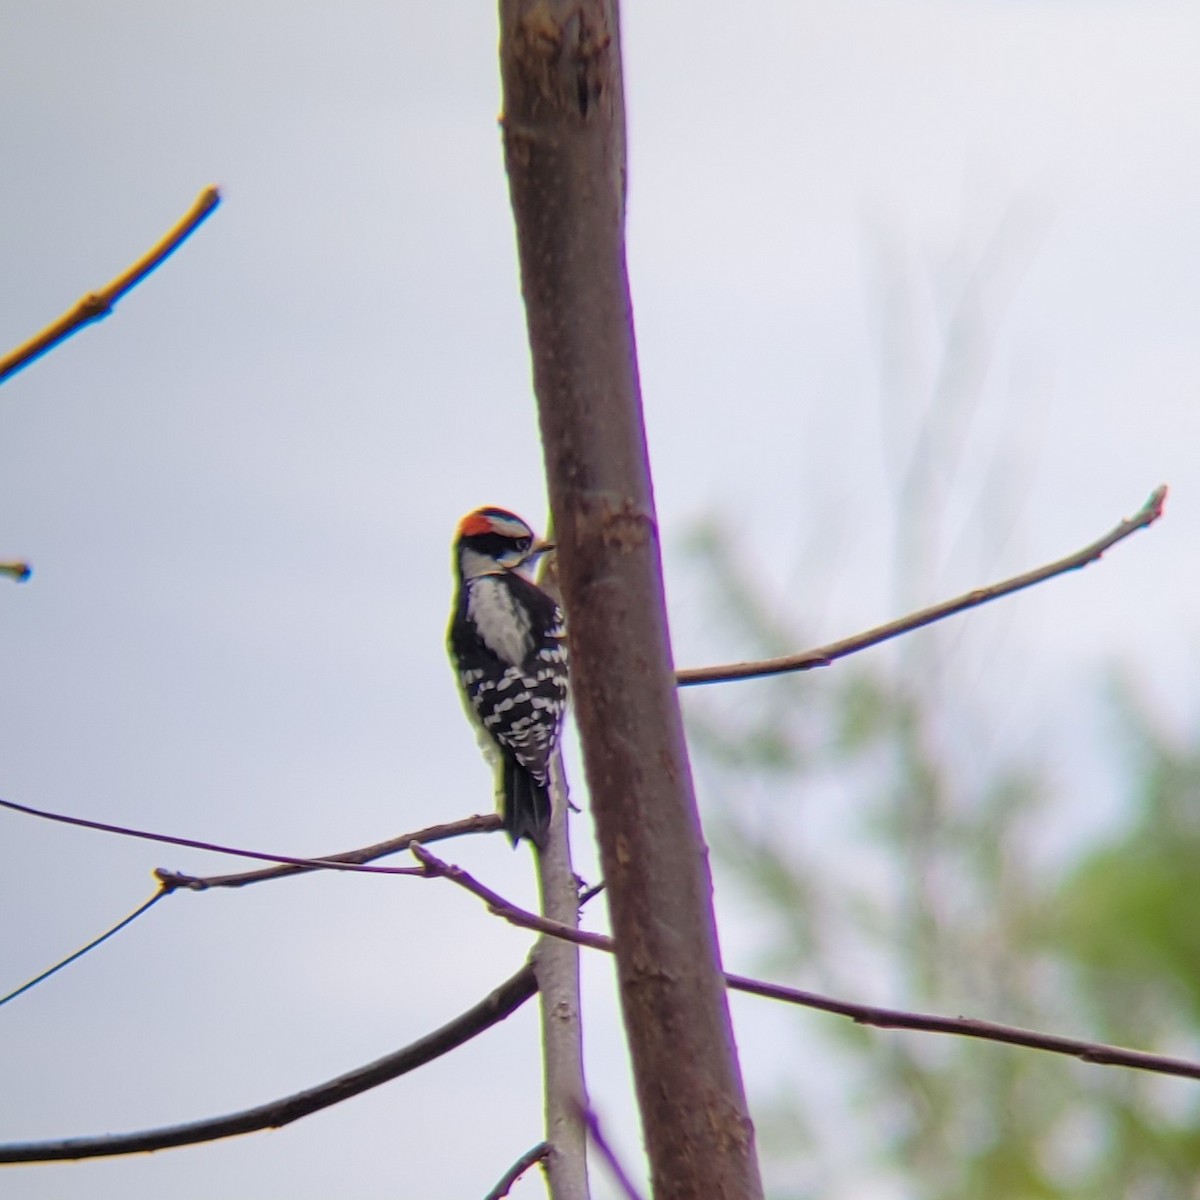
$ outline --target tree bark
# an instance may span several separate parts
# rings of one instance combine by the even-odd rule
[[[582,1115],[587,1107],[582,1038],[579,947],[558,939],[543,935],[536,948],[534,959],[541,1008],[546,1135],[549,1150],[545,1162],[551,1200],[590,1200],[587,1166],[587,1135]],[[545,848],[536,855],[542,915],[576,929],[579,925],[579,891],[571,862],[568,832],[567,792],[560,755],[556,755],[552,771],[553,814]]]
[[[763,1194],[727,1006],[711,901],[711,879],[690,777],[667,632],[657,530],[641,407],[624,247],[625,145],[618,16],[614,0],[501,0],[501,60],[505,110],[502,122],[539,409],[572,657],[572,687],[614,932],[621,999],[656,1200],[753,1200]]]

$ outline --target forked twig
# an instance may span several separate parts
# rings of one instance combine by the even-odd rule
[[[469,834],[497,831],[503,826],[499,814],[485,814],[431,826],[368,846],[311,860],[295,860],[258,870],[211,876],[194,876],[161,868],[153,872],[160,886],[154,896],[129,915],[76,951],[0,998],[1,1006],[49,979],[59,971],[82,957],[128,926],[163,897],[177,890],[201,891],[218,888],[238,887],[257,882],[320,870],[349,869],[345,864],[364,864],[374,859],[405,850],[413,840],[434,842]],[[85,826],[132,836],[150,836],[176,843],[182,840],[98,823],[82,822]],[[17,810],[54,820],[60,816],[9,804]],[[421,874],[418,869],[405,868],[387,872],[397,874]],[[197,848],[227,851],[213,844],[195,843]],[[71,823],[78,823],[72,818],[61,818]],[[585,895],[580,900],[581,905],[590,897]]]
[[[362,864],[407,850],[412,842],[431,843],[462,836],[500,831],[504,822],[498,813],[474,815],[451,822],[436,824],[364,847],[322,856],[307,862],[286,863],[250,871],[208,876],[193,876],[160,868],[155,871],[156,877],[168,887],[198,891],[220,888],[234,888],[300,874],[329,869],[332,864]]]

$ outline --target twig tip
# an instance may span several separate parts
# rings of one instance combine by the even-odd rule
[[[1152,492],[1143,508],[1148,524],[1160,518],[1163,514],[1166,500],[1169,493],[1168,484],[1162,484]]]
[[[25,583],[32,576],[32,568],[28,562],[14,562],[0,563],[0,572],[8,576],[18,583]]]

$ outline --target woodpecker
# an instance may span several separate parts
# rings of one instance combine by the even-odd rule
[[[568,658],[563,614],[557,603],[522,572],[521,568],[553,545],[537,541],[527,523],[507,510],[487,506],[467,514],[458,524],[454,546],[456,589],[447,642],[469,716],[476,725],[481,746],[497,774],[497,791],[502,800],[503,825],[514,846],[523,837],[543,847],[551,816],[549,772],[567,702]]]

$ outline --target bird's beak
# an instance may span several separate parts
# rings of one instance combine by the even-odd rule
[[[547,540],[540,540],[534,542],[529,548],[518,556],[516,554],[501,560],[501,565],[510,570],[523,571],[532,566],[537,559],[545,553],[555,549],[555,543]]]

